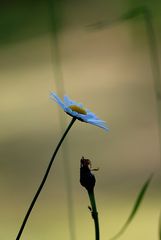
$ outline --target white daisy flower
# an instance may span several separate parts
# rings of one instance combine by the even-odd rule
[[[97,126],[107,131],[108,131],[108,126],[107,128],[106,122],[100,119],[93,113],[89,110],[88,109],[84,109],[82,104],[80,103],[78,103],[72,100],[67,96],[65,94],[64,98],[64,102],[58,97],[56,93],[52,92],[51,94],[51,98],[56,101],[59,105],[66,113],[74,118],[84,122],[89,123],[93,125]]]

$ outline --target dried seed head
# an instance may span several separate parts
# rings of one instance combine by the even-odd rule
[[[85,159],[83,156],[80,162],[80,182],[82,186],[86,188],[87,191],[93,191],[95,185],[96,179],[95,181],[95,177],[91,172],[91,161],[89,159]]]

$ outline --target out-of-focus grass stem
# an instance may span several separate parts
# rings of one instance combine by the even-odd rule
[[[143,185],[137,197],[131,212],[128,218],[125,223],[120,230],[114,237],[110,238],[110,240],[114,240],[119,238],[125,231],[128,227],[130,223],[131,223],[139,209],[142,202],[149,186],[149,184],[150,184],[153,177],[153,174],[150,175],[150,176]]]
[[[155,89],[157,97],[157,100],[161,101],[161,84],[160,82],[161,78],[160,67],[158,51],[157,44],[156,36],[152,20],[152,16],[150,11],[148,7],[145,7],[143,13],[148,38],[149,46],[150,53],[151,63],[153,74],[155,85]]]
[[[160,70],[159,53],[157,45],[157,42],[156,35],[153,22],[153,18],[150,10],[148,6],[146,5],[141,5],[131,10],[130,10],[123,14],[119,17],[115,19],[110,20],[110,21],[106,20],[94,23],[95,24],[90,24],[87,29],[100,30],[114,26],[119,23],[123,21],[128,21],[134,18],[141,16],[145,24],[146,31],[146,35],[148,43],[150,59],[154,83],[154,88],[156,95],[157,114],[158,122],[158,128],[159,135],[158,133],[160,152],[160,159],[161,157],[161,112],[160,108],[161,104],[161,74]]]
[[[159,229],[158,230],[159,240],[161,240],[161,213],[160,211],[159,222]]]
[[[62,69],[61,64],[61,57],[60,48],[59,33],[61,29],[62,17],[61,4],[61,0],[48,0],[48,1],[49,23],[52,36],[51,37],[51,56],[56,86],[58,95],[62,97],[64,94],[64,85]],[[68,157],[68,151],[67,140],[66,142],[62,148],[63,168],[66,188],[67,200],[68,219],[69,229],[70,239],[72,240],[76,240],[75,228],[74,211],[73,196],[71,180],[71,172],[70,163]],[[59,115],[61,132],[63,130],[65,125],[65,120],[63,116],[62,118],[61,110],[59,110]]]
[[[150,10],[147,5],[142,5],[144,6],[140,6],[128,12],[121,17],[120,16],[120,20],[128,20],[130,19],[141,15],[143,18],[145,25],[147,35],[147,39],[148,43],[149,51],[151,66],[153,76],[154,84],[154,88],[156,95],[157,115],[158,120],[158,124],[159,130],[158,128],[159,135],[158,133],[160,152],[160,159],[161,157],[161,114],[160,110],[161,100],[161,78],[160,65],[159,58],[156,35],[153,22],[153,18]]]
[[[145,7],[143,12],[145,21],[145,25],[147,33],[147,37],[149,46],[150,57],[152,70],[153,74],[154,83],[154,87],[156,95],[157,114],[158,118],[158,122],[159,130],[158,129],[159,134],[158,135],[159,139],[160,155],[160,159],[161,157],[161,112],[160,108],[161,104],[161,76],[160,67],[158,50],[157,46],[157,42],[154,28],[152,20],[152,18],[150,10],[146,7]]]

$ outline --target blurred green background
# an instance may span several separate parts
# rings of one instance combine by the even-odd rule
[[[158,221],[160,210],[161,195],[160,190],[160,165],[161,161],[160,150],[160,75],[158,70],[160,66],[161,14],[161,1],[132,1],[128,0],[106,1],[102,0],[62,1],[43,0],[14,1],[8,0],[0,3],[0,151],[0,239],[5,240],[15,239],[25,213],[43,175],[51,156],[63,130],[70,120],[69,116],[63,113],[49,97],[50,91],[56,91],[61,97],[65,93],[76,101],[81,102],[108,123],[110,129],[108,133],[94,126],[77,121],[65,141],[63,150],[58,155],[43,191],[38,200],[27,224],[21,239],[26,240],[41,240],[56,239],[75,240],[94,240],[94,234],[93,222],[87,208],[89,201],[86,193],[79,183],[79,167],[81,155],[92,160],[93,166],[101,168],[97,173],[96,195],[100,220],[101,240],[107,240],[117,232],[125,221],[131,209],[138,192],[151,172],[155,172],[155,176],[142,205],[136,217],[124,235],[119,239],[124,240],[144,239],[149,240],[158,240]],[[144,5],[151,15],[144,15]],[[72,201],[72,210],[70,205],[68,190]]]

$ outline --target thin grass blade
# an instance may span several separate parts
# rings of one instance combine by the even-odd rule
[[[114,240],[120,237],[125,231],[133,219],[137,212],[140,206],[146,192],[153,177],[153,174],[150,175],[150,176],[143,185],[137,197],[132,210],[127,220],[123,226],[120,230],[115,236],[110,239],[110,240]],[[159,239],[161,240],[161,238]]]
[[[161,213],[160,211],[159,224],[159,240],[161,240]]]

